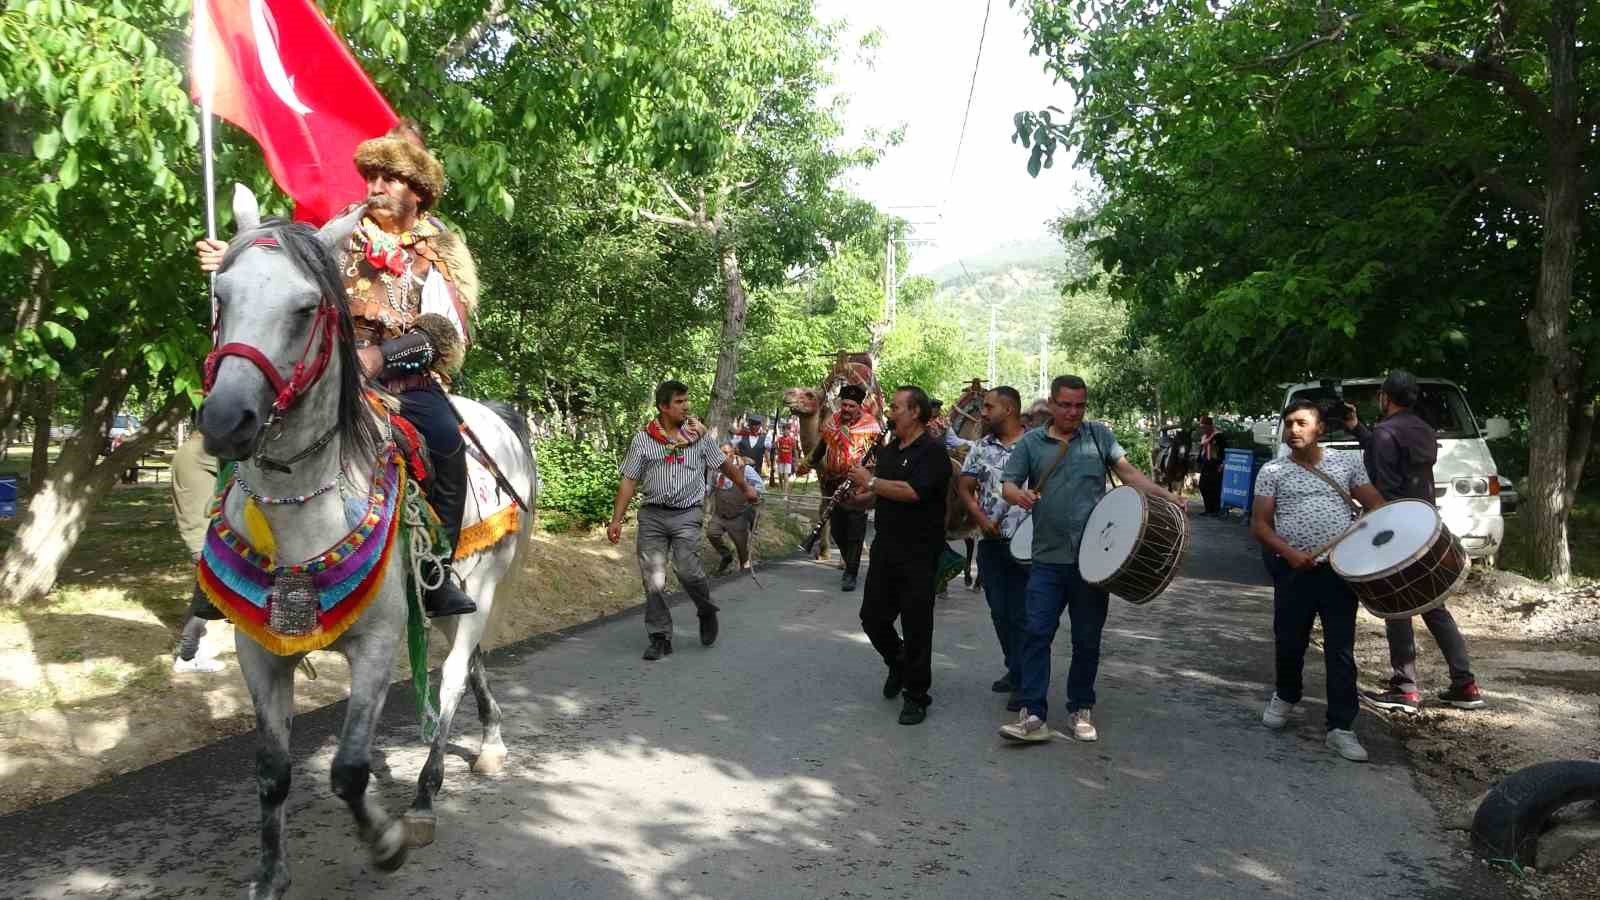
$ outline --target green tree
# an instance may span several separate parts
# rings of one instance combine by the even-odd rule
[[[810,0],[736,0],[727,4],[690,0],[675,6],[671,25],[679,44],[675,62],[697,89],[684,114],[709,113],[717,140],[707,141],[705,158],[691,160],[672,174],[637,174],[631,184],[638,215],[665,228],[695,235],[717,263],[722,302],[708,425],[725,433],[731,423],[751,288],[781,284],[792,268],[813,265],[826,258],[832,245],[867,227],[875,219],[871,208],[843,191],[837,181],[849,169],[875,161],[872,148],[837,149],[842,132],[838,106],[823,99],[831,79],[828,67],[837,59],[836,27],[817,22]],[[635,163],[663,156],[659,139],[675,140],[670,131],[661,131],[650,140],[625,145],[623,157]],[[656,106],[658,116],[671,111]]]
[[[1595,64],[1600,20],[1578,0],[1496,3],[1450,0],[1313,5],[1257,0],[1220,7],[1200,2],[1141,4],[1031,1],[1027,5],[1036,49],[1074,89],[1078,105],[1066,122],[1052,109],[1017,116],[1017,138],[1030,147],[1029,171],[1048,167],[1058,146],[1070,147],[1108,191],[1091,245],[1108,272],[1110,293],[1127,304],[1133,333],[1161,336],[1175,359],[1211,366],[1217,377],[1199,389],[1217,399],[1247,399],[1273,378],[1405,365],[1463,373],[1460,379],[1502,398],[1506,382],[1523,384],[1532,431],[1530,508],[1540,563],[1558,580],[1571,574],[1564,525],[1592,428],[1596,378],[1591,259],[1580,238],[1597,213],[1593,144],[1600,111]],[[1507,323],[1528,324],[1519,349]]]

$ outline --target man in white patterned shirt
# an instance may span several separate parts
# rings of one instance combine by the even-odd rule
[[[1325,554],[1356,518],[1353,501],[1370,511],[1383,505],[1383,498],[1369,481],[1360,453],[1322,448],[1317,441],[1324,433],[1321,410],[1314,402],[1299,399],[1283,411],[1283,439],[1291,454],[1264,464],[1256,479],[1251,534],[1263,545],[1268,569],[1274,580],[1274,633],[1276,653],[1276,689],[1262,716],[1268,728],[1283,728],[1301,698],[1304,659],[1314,621],[1322,621],[1327,689],[1327,746],[1349,761],[1365,761],[1368,757],[1352,729],[1359,707],[1354,646],[1357,600],[1346,583],[1332,569]]]
[[[962,467],[958,490],[980,534],[976,554],[979,573],[1007,672],[990,686],[994,692],[1008,694],[1007,710],[1020,711],[1020,661],[1022,636],[1026,618],[1025,599],[1029,570],[1010,555],[1010,536],[1028,511],[1007,503],[1002,496],[1002,473],[1014,446],[1024,433],[1020,415],[1021,397],[1012,386],[999,386],[985,393],[981,413],[986,432],[973,446]]]
[[[761,495],[743,480],[742,462],[723,453],[689,417],[686,384],[668,380],[657,387],[654,397],[658,413],[633,440],[620,467],[622,478],[614,502],[614,513],[605,533],[612,544],[619,543],[622,518],[636,492],[642,500],[638,518],[637,555],[646,593],[645,621],[651,643],[642,658],[651,662],[671,654],[672,619],[665,592],[667,563],[669,556],[678,579],[697,607],[702,645],[712,646],[718,634],[718,607],[711,601],[709,584],[698,555],[708,471],[718,469],[744,488],[744,497],[754,505]]]

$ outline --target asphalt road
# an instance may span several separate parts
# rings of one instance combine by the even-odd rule
[[[638,611],[505,649],[491,658],[491,677],[505,712],[510,761],[503,776],[479,780],[467,771],[478,733],[470,700],[457,720],[460,753],[448,761],[436,844],[413,852],[402,870],[386,876],[368,866],[346,810],[327,786],[333,734],[343,705],[297,719],[288,830],[295,896],[687,898],[1239,897],[1243,896],[1456,897],[1493,890],[1437,826],[1398,749],[1368,712],[1356,725],[1373,757],[1365,766],[1341,761],[1323,747],[1320,655],[1308,664],[1308,710],[1298,725],[1274,734],[1258,722],[1271,677],[1270,599],[1253,546],[1241,526],[1201,520],[1184,571],[1167,594],[1143,608],[1113,598],[1099,683],[1099,744],[1007,745],[994,728],[1011,717],[988,685],[1002,671],[986,605],[957,581],[937,611],[934,704],[922,726],[897,725],[898,702],[881,699],[882,666],[858,630],[858,594],[839,594],[837,569],[800,559],[762,566],[763,591],[747,577],[718,584],[723,636],[713,649],[699,647],[691,607],[679,607],[676,654],[657,664],[641,662],[645,631]],[[144,769],[62,800],[0,819],[0,896],[238,896],[254,863],[257,823],[251,734]],[[393,813],[405,808],[423,757],[407,697],[396,690],[386,709],[376,790]],[[1055,655],[1062,674],[1070,650],[1063,631]]]

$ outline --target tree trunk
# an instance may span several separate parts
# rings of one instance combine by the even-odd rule
[[[127,390],[128,372],[120,369],[108,379],[103,373],[87,400],[77,433],[63,444],[60,456],[33,493],[11,544],[0,563],[0,606],[13,606],[43,598],[54,585],[65,560],[85,528],[97,503],[113,487],[119,473],[137,462],[163,434],[190,412],[191,405],[186,394],[174,394],[110,455],[96,463],[103,439],[106,409],[116,409]]]
[[[48,455],[54,406],[57,389],[55,382],[41,379],[31,392],[34,398],[33,424],[34,432],[28,489],[29,496],[43,484],[50,467]]]
[[[41,318],[41,312],[50,297],[50,270],[47,257],[36,252],[25,253],[28,276],[28,290],[19,303],[13,335],[12,354],[17,354],[16,335],[36,329]],[[0,371],[0,430],[10,431],[18,412],[23,408],[24,391],[26,379]]]
[[[1556,583],[1565,585],[1571,578],[1571,560],[1567,537],[1568,503],[1568,442],[1574,386],[1574,368],[1568,331],[1573,278],[1583,212],[1582,165],[1585,141],[1580,122],[1576,37],[1577,3],[1555,3],[1552,10],[1548,62],[1550,80],[1549,161],[1543,220],[1544,230],[1537,295],[1527,322],[1536,363],[1529,391],[1530,444],[1529,459],[1535,566]]]
[[[725,291],[725,300],[717,363],[712,385],[711,400],[707,423],[718,440],[732,433],[732,407],[736,385],[740,346],[744,334],[747,300],[735,247],[723,243],[724,237],[718,236],[719,265]]]

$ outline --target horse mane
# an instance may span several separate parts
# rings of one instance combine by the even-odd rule
[[[306,224],[274,218],[264,221],[259,227],[233,236],[218,272],[226,270],[240,253],[261,238],[271,237],[300,271],[312,280],[326,302],[330,302],[337,311],[338,332],[335,351],[341,364],[337,411],[341,443],[346,459],[372,460],[383,440],[377,419],[365,398],[367,389],[362,380],[362,369],[356,354],[352,319],[343,282],[335,256],[323,241],[316,229]]]

